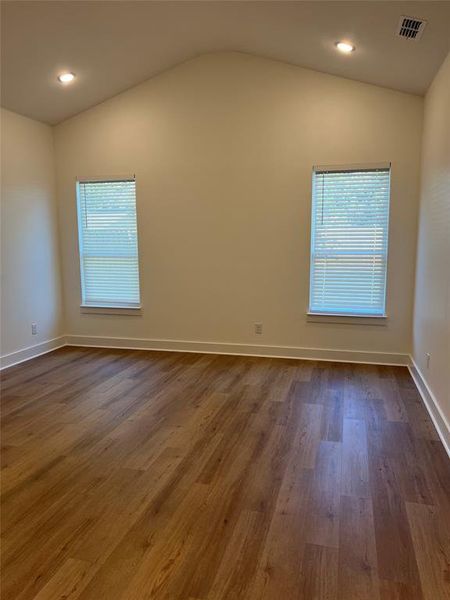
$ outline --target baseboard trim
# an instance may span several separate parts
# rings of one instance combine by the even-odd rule
[[[66,340],[67,345],[74,346],[87,346],[109,348],[134,349],[215,354],[269,357],[276,358],[289,358],[307,360],[317,360],[337,362],[345,362],[408,366],[410,359],[408,354],[332,349],[325,349],[294,347],[290,346],[258,345],[180,340],[160,339],[148,339],[67,335]]]
[[[443,413],[436,398],[430,388],[425,378],[411,355],[408,368],[430,416],[447,453],[450,459],[450,426]]]
[[[66,345],[66,340],[65,336],[60,336],[20,350],[4,355],[0,357],[0,370],[5,369],[37,357],[62,347]]]

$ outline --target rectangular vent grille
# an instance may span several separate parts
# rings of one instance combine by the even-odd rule
[[[410,17],[402,16],[400,19],[397,31],[397,35],[404,38],[416,40],[420,39],[423,33],[426,23],[426,21]]]

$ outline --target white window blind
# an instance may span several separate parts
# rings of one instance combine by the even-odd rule
[[[386,278],[388,239],[390,185],[390,168],[344,170],[323,170],[317,167],[313,173],[312,231],[311,241],[310,313],[379,316],[383,316],[385,312]]]
[[[135,184],[134,180],[100,181],[81,181],[77,183],[79,242],[81,272],[82,304],[89,306],[116,307],[138,307],[140,303],[136,207]]]

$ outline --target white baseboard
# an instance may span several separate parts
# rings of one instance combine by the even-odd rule
[[[443,413],[436,398],[430,388],[424,376],[411,356],[411,361],[409,366],[409,370],[419,392],[444,446],[449,457],[450,457],[450,426]]]
[[[214,354],[219,354],[287,358],[341,362],[365,363],[408,366],[410,361],[409,355],[400,353],[388,353],[365,351],[357,351],[334,349],[327,349],[307,348],[288,346],[263,345],[177,340],[127,338],[68,335],[66,341],[68,345],[77,346],[88,346],[110,348],[137,349]]]
[[[64,335],[26,348],[4,355],[0,357],[0,370],[13,366],[52,351],[66,345],[66,340]]]

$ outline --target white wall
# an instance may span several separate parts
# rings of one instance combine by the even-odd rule
[[[419,161],[423,98],[246,55],[225,53],[202,56],[167,72],[55,127],[55,134],[67,332],[78,335],[204,341],[410,353],[411,332],[418,197]],[[311,169],[314,164],[370,163],[392,161],[391,235],[388,282],[387,326],[310,323],[306,319],[309,279]],[[143,310],[142,317],[91,315],[80,314],[80,293],[75,194],[75,176],[102,176],[136,173]],[[263,321],[264,335],[254,335],[253,322]]]
[[[1,300],[1,356],[19,353],[1,361],[6,364],[22,357],[19,350],[48,341],[62,335],[62,312],[59,255],[57,228],[57,209],[55,191],[55,170],[52,127],[1,109],[1,255],[2,277]],[[36,322],[38,329],[37,335],[31,335],[31,322]]]
[[[450,54],[434,80],[426,96],[422,160],[422,173],[417,262],[414,325],[414,342],[413,357],[423,377],[426,381],[448,423],[450,423]],[[432,355],[427,369],[426,352]]]

